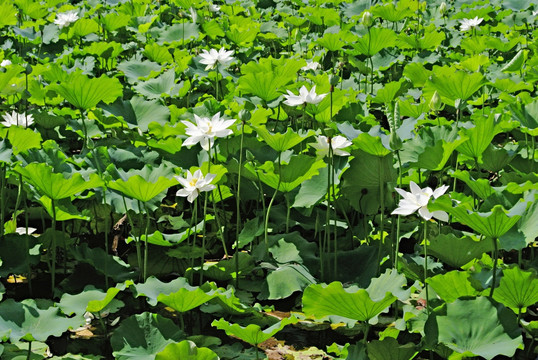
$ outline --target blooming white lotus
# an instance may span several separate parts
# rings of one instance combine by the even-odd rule
[[[225,67],[229,65],[234,59],[231,55],[235,52],[232,50],[228,51],[224,48],[220,48],[219,50],[212,49],[209,51],[203,49],[200,55],[201,58],[200,63],[207,65],[205,70],[209,70],[215,68],[217,64],[219,64]]]
[[[209,6],[209,10],[212,12],[216,12],[220,11],[220,6],[216,5],[212,3],[211,3],[207,6]]]
[[[195,124],[189,121],[183,121],[181,122],[187,126],[186,130],[186,134],[190,136],[183,142],[182,146],[188,146],[200,143],[203,149],[207,151],[212,147],[215,138],[220,138],[225,137],[233,133],[233,131],[227,128],[234,124],[236,119],[226,120],[220,118],[220,111],[211,118],[205,117],[200,117],[194,114]]]
[[[178,176],[173,176],[184,188],[177,191],[176,196],[187,197],[187,200],[191,203],[196,199],[201,192],[211,191],[217,187],[210,182],[217,176],[214,174],[208,174],[204,177],[201,170],[196,170],[193,175],[190,171],[187,171],[186,178]]]
[[[352,143],[344,137],[339,135],[329,138],[326,136],[321,135],[316,138],[317,142],[309,144],[317,150],[317,155],[321,157],[326,157],[329,153],[329,148],[331,145],[332,149],[333,155],[342,156],[348,156],[351,154],[341,149],[349,147]]]
[[[5,67],[10,65],[13,63],[10,60],[6,59],[5,59],[0,63],[0,67]]]
[[[316,88],[315,84],[309,92],[303,84],[299,91],[299,95],[295,95],[289,90],[287,89],[288,95],[284,95],[285,99],[284,104],[291,106],[299,106],[305,104],[313,104],[315,105],[322,101],[327,94],[316,95]]]
[[[4,122],[0,122],[0,123],[6,127],[17,126],[21,126],[26,127],[34,123],[33,117],[32,115],[20,114],[15,111],[14,110],[11,114],[7,114],[3,115]]]
[[[34,233],[38,229],[31,227],[27,227],[29,228],[23,227],[17,227],[15,231],[15,233],[19,234],[20,235],[24,235],[28,234],[29,235]]]
[[[307,62],[307,65],[301,68],[301,70],[306,71],[311,70],[315,71],[316,70],[320,67],[320,64],[319,63],[314,61]]]
[[[460,31],[467,31],[474,28],[478,27],[478,25],[485,19],[476,17],[472,19],[464,19],[460,20]]]
[[[72,11],[68,11],[64,13],[61,13],[57,14],[55,21],[54,19],[54,24],[58,25],[60,29],[68,26],[72,23],[76,22],[79,18],[77,12],[78,11],[73,10]]]
[[[437,198],[444,194],[449,187],[446,185],[441,186],[434,191],[429,187],[422,189],[414,182],[410,181],[410,188],[411,192],[407,192],[399,188],[394,189],[403,197],[398,204],[398,208],[393,211],[392,214],[409,215],[418,210],[419,215],[426,220],[430,220],[432,217],[442,221],[448,221],[449,219],[448,214],[442,210],[430,212],[427,207],[428,204],[431,197]]]

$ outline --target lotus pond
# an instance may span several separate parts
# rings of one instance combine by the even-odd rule
[[[5,359],[363,359],[386,360],[431,359],[535,359],[538,354],[538,258],[535,249],[538,232],[538,18],[538,6],[531,0],[364,1],[254,0],[197,1],[105,0],[0,0],[0,358]]]

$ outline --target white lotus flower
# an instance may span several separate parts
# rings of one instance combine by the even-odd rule
[[[411,192],[407,192],[399,188],[394,188],[403,198],[399,201],[398,208],[393,211],[392,214],[409,215],[418,210],[419,215],[425,220],[429,220],[433,217],[442,221],[448,221],[449,219],[448,214],[443,211],[436,211],[430,212],[427,207],[428,204],[431,197],[437,198],[444,194],[449,187],[446,185],[441,186],[434,191],[429,187],[422,189],[415,183],[411,180],[410,187]]]
[[[184,188],[177,191],[176,196],[187,197],[187,200],[191,203],[197,198],[200,192],[204,192],[211,191],[217,187],[210,182],[217,176],[214,174],[208,174],[204,177],[201,170],[196,170],[192,175],[190,171],[187,171],[187,175],[186,178],[178,176],[173,176]]]
[[[315,84],[309,92],[303,84],[299,91],[299,95],[295,95],[289,90],[287,89],[288,95],[284,95],[285,99],[284,104],[291,106],[299,106],[305,104],[317,104],[322,101],[327,94],[323,94],[319,95],[316,94],[316,88]]]
[[[191,7],[190,6],[189,11],[190,15],[193,22],[194,23],[198,22],[197,21],[197,12],[195,8]]]
[[[220,113],[216,113],[211,119],[207,117],[200,117],[194,114],[195,124],[189,121],[183,121],[181,122],[187,126],[186,133],[189,137],[183,142],[182,146],[188,146],[200,143],[203,149],[207,151],[211,148],[214,142],[214,138],[220,138],[225,137],[233,133],[233,131],[227,128],[234,124],[236,119],[226,120],[220,118]]]
[[[12,114],[7,114],[3,115],[4,122],[0,122],[0,123],[6,127],[15,126],[20,126],[25,127],[29,126],[34,123],[33,117],[32,115],[20,114],[13,110]]]
[[[301,68],[301,70],[306,71],[311,70],[315,71],[316,70],[320,67],[320,64],[319,63],[314,61],[307,62],[307,65]]]
[[[212,3],[210,3],[209,6],[209,10],[212,12],[216,12],[220,11],[220,6],[216,5]]]
[[[15,231],[16,233],[20,235],[24,235],[28,234],[29,235],[37,231],[37,229],[32,227],[27,227],[29,228],[23,227],[17,227]]]
[[[72,11],[68,11],[64,13],[61,13],[57,14],[55,21],[54,19],[54,24],[58,25],[60,29],[68,26],[72,23],[76,22],[79,18],[77,12],[78,11],[73,10]]]
[[[5,59],[0,63],[0,67],[5,67],[10,65],[13,63],[10,60],[6,59]]]
[[[476,17],[472,19],[464,19],[460,20],[460,31],[467,31],[474,28],[475,28],[479,27],[477,26],[485,19]]]
[[[349,156],[351,153],[341,150],[353,144],[344,137],[339,135],[331,138],[321,135],[317,137],[317,143],[309,144],[317,150],[317,155],[321,157],[326,157],[329,153],[329,143],[332,148],[333,155],[342,156]]]
[[[217,63],[225,67],[229,65],[234,59],[231,55],[235,52],[232,50],[228,51],[224,48],[220,48],[219,50],[212,49],[208,52],[207,50],[203,49],[200,55],[201,58],[200,63],[207,65],[205,70],[213,69],[217,64]]]

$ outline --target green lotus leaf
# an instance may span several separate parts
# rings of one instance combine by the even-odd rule
[[[226,31],[226,37],[231,41],[237,45],[242,47],[246,47],[251,46],[253,42],[256,38],[260,30],[260,24],[251,21],[246,24],[241,24],[241,26],[234,24],[230,25],[230,30]]]
[[[178,343],[172,343],[166,346],[162,352],[156,353],[155,360],[174,360],[178,359],[185,360],[219,360],[218,354],[209,349],[204,347],[198,348],[194,342],[188,340],[184,340]]]
[[[397,5],[390,3],[383,4],[383,6],[376,6],[372,8],[372,14],[380,17],[388,21],[395,22],[401,21],[407,17],[415,16],[415,11],[409,8],[409,4],[404,2],[398,2]]]
[[[8,146],[8,142],[4,137],[4,139],[0,141],[0,162],[9,163],[11,163],[11,157],[13,153],[13,152]]]
[[[117,282],[121,282],[130,279],[136,278],[137,273],[130,268],[130,266],[118,257],[107,254],[102,248],[89,248],[87,244],[83,244],[75,247],[71,247],[71,254],[74,258],[76,260],[80,262],[92,265],[99,273],[104,274],[106,273],[110,278]]]
[[[80,173],[75,173],[71,174],[69,179],[65,178],[63,174],[54,173],[51,167],[46,164],[40,163],[31,163],[22,168],[19,164],[14,170],[21,174],[28,183],[35,187],[38,192],[45,195],[51,199],[58,200],[73,196],[88,189],[100,187],[103,181],[95,174],[91,174],[87,182]]]
[[[372,279],[370,285],[366,289],[370,297],[374,301],[381,301],[385,296],[388,291],[402,301],[409,299],[410,293],[410,289],[402,289],[408,283],[404,275],[400,274],[395,269],[388,269],[378,277]]]
[[[509,230],[513,226],[517,223],[527,208],[527,201],[520,201],[508,211],[504,209],[501,205],[494,205],[490,212],[482,213],[471,211],[469,204],[461,203],[453,207],[451,201],[446,195],[436,200],[433,204],[428,206],[428,210],[442,210],[447,212],[455,217],[457,221],[470,227],[479,234],[482,234],[490,238],[497,239]]]
[[[370,321],[376,317],[394,302],[398,298],[388,291],[380,301],[373,301],[370,297],[368,291],[364,289],[344,289],[340,282],[333,282],[328,285],[323,285],[319,284],[311,285],[304,290],[303,299],[303,312],[308,315],[318,318],[335,315],[358,321]]]
[[[257,174],[262,182],[282,192],[290,192],[305,181],[311,178],[319,173],[319,169],[326,166],[325,162],[321,159],[317,159],[311,156],[305,155],[297,155],[292,157],[289,163],[281,166],[279,170],[279,165],[272,162],[267,162],[263,165],[255,169],[251,164],[245,164],[245,168],[253,174]]]
[[[298,319],[292,316],[293,317],[285,318],[266,329],[262,330],[257,324],[251,324],[245,327],[243,327],[237,324],[232,324],[222,318],[219,320],[214,320],[211,324],[212,326],[225,331],[227,335],[237,337],[246,342],[254,346],[255,346],[267,340],[283,329],[286,325],[298,323]]]
[[[503,270],[503,276],[500,281],[500,285],[496,289],[493,298],[497,301],[510,308],[516,313],[525,312],[527,307],[533,305],[538,302],[538,278],[534,270],[526,271],[521,270],[519,267],[515,266],[514,267]]]
[[[475,127],[467,128],[462,131],[463,134],[469,138],[464,142],[456,149],[460,152],[475,159],[480,159],[482,154],[492,142],[495,135],[504,131],[504,125],[502,121],[498,121],[498,116],[492,113],[488,116],[479,116],[475,117],[474,122]]]
[[[218,37],[222,37],[226,36],[222,28],[219,23],[216,19],[212,19],[211,21],[205,21],[202,25],[203,31],[204,29],[204,33],[208,36],[213,40],[214,40]]]
[[[142,61],[133,59],[128,61],[121,62],[117,67],[125,76],[130,83],[136,83],[140,81],[140,78],[144,78],[149,76],[153,72],[158,72],[161,70],[161,66],[158,63],[146,60]]]
[[[12,2],[7,0],[3,0],[0,4],[0,28],[2,28],[6,26],[13,25],[17,24],[17,9],[14,7]],[[1,86],[0,86],[1,89],[3,87]]]
[[[167,295],[175,291],[179,288],[182,288],[186,286],[189,286],[186,278],[180,277],[173,280],[168,283],[165,283],[156,278],[151,276],[144,283],[140,284],[136,284],[132,282],[127,282],[128,286],[132,287],[133,292],[136,297],[145,296],[148,303],[153,306],[156,306],[158,302],[157,297],[162,294],[163,295]]]
[[[21,235],[12,233],[10,234],[5,234],[0,243],[0,277],[6,277],[12,274],[21,274],[28,273],[29,269],[39,263],[40,259],[39,245],[36,238],[30,235]]]
[[[149,125],[155,122],[163,126],[169,122],[170,115],[170,111],[167,107],[162,105],[158,100],[146,100],[142,97],[134,96],[129,100],[123,100],[119,99],[110,105],[100,105],[101,108],[105,110],[105,112],[113,115],[117,117],[122,117],[127,126],[132,129],[139,129],[144,132],[148,131]],[[179,144],[181,140],[177,140]]]
[[[408,78],[412,82],[415,87],[423,87],[426,82],[431,75],[431,71],[426,69],[422,63],[412,62],[406,64],[404,68],[403,75]]]
[[[360,38],[357,42],[352,45],[356,51],[360,54],[365,55],[370,57],[376,54],[382,50],[386,48],[393,47],[396,43],[397,36],[394,31],[386,28],[371,27],[369,32]]]
[[[393,102],[406,88],[403,83],[399,81],[400,82],[391,82],[384,84],[383,88],[379,89],[375,97],[372,101],[373,102],[381,104],[389,104]]]
[[[404,345],[400,345],[396,339],[389,337],[380,340],[373,340],[367,344],[368,358],[372,360],[408,360],[413,359],[416,354],[418,353],[416,345],[412,343],[408,343]]]
[[[97,313],[101,311],[112,302],[121,289],[116,287],[110,288],[106,292],[96,289],[91,286],[84,289],[81,293],[75,295],[67,294],[63,294],[58,305],[64,314],[69,315],[75,314],[82,315],[87,311],[93,313]]]
[[[12,83],[12,81],[19,74],[25,70],[22,66],[16,66],[12,65],[7,68],[5,72],[0,72],[0,93],[5,94],[9,94],[11,91],[10,86],[11,88],[10,83]]]
[[[328,167],[323,168],[319,169],[319,174],[303,182],[300,187],[298,192],[295,197],[292,207],[302,208],[300,207],[310,208],[318,203],[327,193],[327,189]],[[335,177],[335,185],[338,185],[340,182],[338,177]]]
[[[534,101],[526,105],[521,103],[511,104],[509,107],[513,119],[519,121],[524,131],[528,133],[532,136],[538,136],[538,101]]]
[[[480,295],[481,286],[478,280],[474,279],[469,272],[459,271],[451,271],[444,274],[440,274],[427,279],[426,281],[435,291],[440,297],[448,303],[452,302],[461,297],[472,297]]]
[[[259,296],[260,299],[266,299],[273,300],[286,298],[292,295],[294,292],[301,291],[310,285],[316,283],[315,278],[310,273],[306,267],[298,264],[285,264],[280,266],[268,274],[266,280],[267,288],[262,288],[262,291]]]
[[[304,60],[290,59],[283,57],[280,59],[274,59],[270,57],[266,59],[260,59],[259,64],[253,61],[246,64],[241,67],[242,76],[238,79],[238,90],[245,93],[255,95],[259,97],[266,102],[272,101],[280,96],[285,91],[284,87],[295,79],[300,68],[304,66]]]
[[[83,49],[88,54],[92,54],[105,59],[111,58],[115,58],[124,51],[120,43],[113,41],[108,42],[92,42],[90,46]]]
[[[161,315],[144,312],[144,313],[131,316],[123,321],[111,336],[110,343],[113,350],[113,355],[115,359],[122,360],[143,360],[152,359],[159,353],[165,349],[168,344],[179,342],[185,338],[185,334],[176,326],[172,320],[162,317]]]
[[[150,60],[160,64],[167,63],[173,63],[174,59],[168,50],[168,46],[162,46],[156,43],[151,43],[146,45],[143,54],[145,56]]]
[[[20,127],[10,127],[9,132],[7,138],[9,141],[11,143],[14,155],[16,155],[22,152],[26,152],[31,149],[41,148],[42,139],[42,135],[38,132],[34,132],[33,130]]]
[[[387,149],[382,143],[381,138],[373,136],[368,133],[362,133],[352,141],[357,147],[357,148],[371,155],[382,158],[392,153],[391,150]]]
[[[156,179],[154,174],[149,174],[145,171],[146,175],[149,175],[147,179],[138,174],[131,175],[127,180],[119,179],[108,183],[108,187],[115,190],[118,190],[126,196],[146,203],[170,187],[178,184],[176,179],[160,176]],[[144,168],[149,169],[152,167],[148,165]]]
[[[128,25],[132,17],[126,14],[120,14],[111,12],[103,16],[101,20],[103,25],[107,31],[115,31],[119,29]]]
[[[31,299],[26,299],[21,302],[16,302],[12,299],[8,299],[0,303],[0,339],[4,336],[8,337],[12,342],[20,340],[33,341],[45,341],[51,336],[59,337],[65,332],[70,329],[77,328],[86,321],[82,316],[79,317],[67,318],[61,315],[58,307],[50,307],[43,309],[37,305],[35,300]]]
[[[401,159],[402,163],[410,163],[418,168],[423,168],[437,171],[443,169],[446,163],[455,149],[468,138],[458,135],[458,128],[450,130],[443,127],[429,127],[422,130],[419,135],[412,140],[404,143],[401,153]]]
[[[117,98],[122,96],[123,92],[123,87],[117,78],[109,78],[104,75],[98,78],[90,78],[82,74],[74,73],[58,85],[50,86],[65,99],[74,106],[82,110],[87,110],[96,107],[99,102],[103,102],[108,104],[114,102]]]
[[[162,294],[158,295],[157,300],[166,305],[181,313],[188,311],[197,307],[216,297],[216,293],[212,288],[208,291],[203,289],[200,287],[193,287],[187,284],[183,287],[176,291],[168,294]]]
[[[435,317],[437,324],[438,340],[451,349],[465,356],[481,356],[489,360],[499,355],[512,357],[517,349],[523,344],[520,330],[513,312],[501,306],[495,307],[487,297],[477,297],[476,299],[466,300],[459,299],[446,305],[446,315],[439,315]]]
[[[90,217],[79,211],[73,204],[69,199],[62,199],[54,201],[54,210],[53,207],[52,200],[48,196],[44,195],[38,199],[43,207],[52,218],[54,215],[57,221],[62,221],[73,220],[75,219],[89,221]]]
[[[346,42],[342,41],[341,38],[340,33],[330,33],[326,32],[323,36],[316,41],[316,43],[328,50],[331,51],[338,51],[342,49],[346,44]]]
[[[83,18],[78,20],[72,25],[70,26],[68,34],[68,38],[79,37],[83,37],[93,33],[99,33],[99,26],[96,20]]]
[[[178,24],[175,24],[168,26],[164,30],[160,29],[159,34],[158,44],[162,45],[165,44],[171,44],[175,43],[184,44],[192,40],[196,40],[199,36],[199,30],[197,25],[193,23],[182,23]]]
[[[380,184],[384,184],[388,182],[395,181],[396,177],[395,171],[393,165],[393,160],[392,156],[379,157],[367,153],[361,150],[351,152],[354,157],[349,163],[350,167],[342,175],[342,185],[341,190],[343,195],[350,200],[351,205],[357,209],[362,207],[362,211],[366,211],[362,202],[364,196],[363,189],[367,189],[367,194],[369,197],[370,212],[379,209],[379,190]],[[376,199],[373,204],[370,200]]]
[[[407,34],[401,34],[398,38],[399,42],[399,46],[403,49],[409,48],[413,49],[422,50],[432,50],[436,48],[444,41],[446,37],[444,32],[428,31],[421,37],[410,36]]]
[[[491,187],[491,185],[487,179],[474,179],[468,171],[457,170],[450,173],[451,176],[456,178],[462,181],[476,194],[482,199],[485,200],[496,191]]]
[[[438,91],[444,102],[453,105],[456,100],[461,99],[461,101],[465,101],[469,98],[485,84],[484,76],[479,72],[475,72],[471,74],[464,71],[458,71],[453,68],[444,67],[442,68],[435,68],[430,79],[426,84]]]
[[[159,76],[155,78],[140,82],[134,86],[134,89],[146,97],[151,100],[157,99],[163,97],[164,95],[173,96],[179,92],[179,85],[175,85],[175,72],[172,68]]]
[[[428,252],[445,263],[455,268],[459,268],[468,263],[472,260],[480,258],[484,253],[494,251],[493,246],[490,241],[476,241],[469,236],[459,237],[453,233],[441,234],[430,240],[430,244],[428,247]]]
[[[520,72],[522,69],[526,59],[527,58],[528,50],[519,50],[516,54],[501,70],[501,71],[506,72]]]

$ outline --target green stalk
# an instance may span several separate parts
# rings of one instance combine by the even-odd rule
[[[211,191],[211,196],[213,208],[218,229],[217,233],[221,240],[226,259],[227,257],[228,259],[228,254],[226,245],[219,217],[218,218],[216,203],[213,191]],[[208,173],[210,172],[211,164],[212,160],[213,162],[211,148],[210,146],[208,153],[209,154]],[[220,187],[218,184],[217,186],[219,189],[219,194],[220,192]],[[222,200],[222,196],[221,194],[221,198]],[[205,222],[205,217],[204,220]]]
[[[52,263],[51,272],[51,298],[55,297],[54,296],[55,283],[56,261],[56,233],[55,235],[56,227],[56,219],[55,200],[51,198],[51,204],[53,216],[52,219],[52,229],[51,252]]]
[[[399,255],[399,245],[400,227],[400,223],[401,217],[399,214],[397,217],[396,244],[395,242],[395,254],[394,267],[397,271],[398,269]],[[398,171],[399,173],[399,183],[400,189],[402,186],[402,167],[401,158],[399,152],[400,151],[396,151],[399,167]]]
[[[27,360],[30,360],[31,358],[32,350],[31,352],[32,345],[32,341],[29,341],[28,351],[27,356]]]
[[[216,94],[216,99],[218,102],[219,96],[219,75],[218,60],[216,63],[216,78],[215,82]]]
[[[235,254],[235,261],[236,273],[235,284],[236,288],[239,288],[239,240],[238,242],[240,231],[241,220],[240,209],[240,200],[241,178],[243,152],[244,128],[244,123],[242,120],[240,143],[239,165],[238,170],[238,180],[236,202],[236,231]]]
[[[489,298],[490,296],[491,300],[493,297],[494,291],[496,284],[497,269],[498,263],[498,256],[499,254],[497,242],[497,238],[492,238],[494,249],[493,256],[494,254],[493,270],[492,281]]]
[[[145,202],[144,205],[144,210],[146,214],[145,234],[144,245],[144,263],[143,278],[144,282],[146,281],[147,277],[147,265],[149,252],[148,243],[148,234],[150,218],[150,215],[148,211]]]
[[[203,220],[202,241],[202,255],[201,259],[200,278],[200,286],[203,282],[204,269],[205,257],[205,248],[206,232],[207,224],[206,226],[207,205],[207,201],[208,197],[207,194],[204,198]]]
[[[136,239],[138,238],[132,234],[135,239],[135,243],[137,255],[137,260],[139,268],[140,267],[142,266],[142,258],[140,246],[140,238]],[[128,210],[126,203],[125,197],[122,193],[122,197],[125,210],[127,216],[130,224],[133,228],[134,224]]]
[[[5,201],[6,195],[5,197],[6,177],[6,165],[3,161],[0,167],[0,201],[0,238],[3,238],[4,236],[5,206]]]
[[[381,212],[380,217],[380,227],[379,231],[380,243],[378,252],[377,267],[377,274],[380,275],[381,263],[381,258],[382,250],[384,243],[384,185],[383,181],[384,177],[384,170],[383,165],[381,161],[382,157],[378,157],[379,169],[379,181],[380,203]]]
[[[194,201],[194,203],[193,216],[191,220],[191,224],[190,228],[192,228],[192,221],[194,221],[194,233],[192,243],[192,249],[191,256],[190,260],[191,268],[194,268],[194,257],[196,244],[197,224],[198,205],[198,201],[197,197]],[[193,280],[193,279],[191,275],[190,279],[191,285]],[[189,240],[191,234],[189,232]]]
[[[427,272],[428,272],[427,255],[427,223],[425,219],[423,222],[423,237],[424,245],[423,243],[424,251],[424,283],[426,299],[426,311],[429,316],[430,313],[429,294],[429,290],[427,282],[428,277]]]
[[[266,215],[266,217],[264,227],[264,234],[265,250],[266,255],[268,251],[268,226],[270,213],[272,205],[277,194],[280,186],[281,180],[281,152],[279,152],[278,160],[279,166],[279,179],[274,193],[267,208]]]
[[[327,249],[327,256],[329,252],[330,246],[329,248],[330,234],[330,198],[331,188],[330,183],[331,179],[330,175],[331,169],[331,150],[330,139],[329,141],[329,154],[327,178],[327,203],[325,223],[325,228],[324,247],[325,248],[321,250]],[[330,269],[330,259],[327,264]],[[336,254],[334,260],[336,263]],[[330,270],[328,271],[330,274]]]

